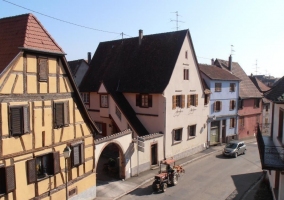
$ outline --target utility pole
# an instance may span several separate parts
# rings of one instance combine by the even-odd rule
[[[123,32],[119,35],[122,35],[122,39],[123,41],[123,37],[124,33]]]

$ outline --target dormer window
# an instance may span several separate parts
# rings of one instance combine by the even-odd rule
[[[100,97],[100,107],[104,108],[108,108],[108,95],[106,94],[101,94]]]

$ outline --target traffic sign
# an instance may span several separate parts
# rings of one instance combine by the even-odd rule
[[[144,145],[144,143],[145,139],[140,137],[137,137],[137,147],[138,151],[144,152],[145,143]]]

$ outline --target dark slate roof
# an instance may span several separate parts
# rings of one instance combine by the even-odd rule
[[[273,88],[265,93],[264,94],[265,97],[270,100],[277,103],[284,103],[284,77],[283,77],[278,80],[277,85],[273,86]]]
[[[237,62],[232,62],[232,68],[231,70],[232,74],[241,79],[241,81],[239,87],[239,96],[241,99],[252,98],[262,98],[262,95],[252,82],[241,67]],[[229,71],[228,65],[228,61],[223,60],[219,59],[216,59],[214,64],[217,65],[217,66]]]
[[[20,51],[19,47],[32,49],[36,50],[40,50],[57,53],[64,53],[63,51],[51,36],[44,28],[34,15],[30,14],[21,15],[10,17],[0,19],[0,71],[1,73],[4,69],[13,59]]]
[[[77,71],[79,68],[82,62],[85,62],[88,66],[89,64],[85,61],[87,60],[81,59],[77,59],[79,60],[69,61],[68,60],[68,64],[73,76],[75,76],[77,72]]]
[[[212,80],[217,80],[240,81],[240,79],[232,74],[227,70],[225,70],[214,65],[199,64],[199,68],[202,73]]]
[[[97,92],[102,82],[107,90],[123,113],[136,133],[140,136],[149,134],[146,129],[137,117],[135,112],[122,93],[162,93],[165,89],[169,82],[183,43],[187,35],[188,34],[191,41],[190,35],[188,30],[182,30],[173,32],[149,35],[143,36],[142,43],[140,46],[138,37],[112,41],[102,42],[99,44],[90,64],[90,67],[80,86],[80,92]],[[195,59],[197,64],[196,56]]]
[[[270,90],[270,87],[267,86],[261,81],[256,77],[254,76],[249,76],[249,77],[254,84],[261,93],[262,91],[262,93],[267,91]]]
[[[131,38],[127,39],[103,42],[100,43],[94,55],[90,64],[90,69],[81,84],[80,91],[85,92],[97,91],[102,81],[108,89],[116,90],[121,92],[144,93],[162,93],[169,82],[179,54],[181,47],[186,35],[190,31],[186,30],[143,36],[142,43],[139,47],[138,37]]]

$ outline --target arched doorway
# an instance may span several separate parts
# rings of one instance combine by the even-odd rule
[[[119,144],[118,144],[114,142],[110,142],[105,145],[100,154],[97,164],[96,170],[97,176],[97,180],[106,181],[114,181],[120,179],[125,179],[125,164],[124,160],[125,160],[124,154]]]

